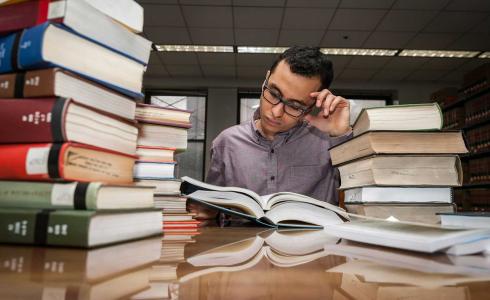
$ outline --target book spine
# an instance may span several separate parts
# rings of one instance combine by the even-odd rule
[[[89,234],[88,234],[91,218],[94,214],[93,212],[83,211],[76,213],[71,212],[66,214],[62,211],[58,211],[50,214],[49,219],[49,223],[47,231],[46,245],[68,246],[81,247],[88,247],[88,240]]]
[[[0,181],[0,207],[11,208],[26,208],[49,209],[66,209],[87,210],[96,209],[96,205],[97,193],[101,185],[100,183],[81,183],[77,182],[69,183],[46,183],[30,182]]]
[[[31,143],[54,142],[61,142],[65,140],[64,129],[64,115],[69,102],[64,99],[45,98],[43,99],[14,99],[2,100],[2,110],[0,110],[0,125],[2,129],[0,131],[0,143]]]
[[[31,180],[42,181],[49,180],[59,173],[58,159],[60,146],[56,144],[54,146],[51,144],[16,144],[12,145],[0,145],[0,164],[3,168],[0,168],[0,179],[5,180]]]
[[[52,66],[49,62],[44,60],[43,55],[43,41],[46,30],[51,24],[48,22],[43,23],[43,24],[24,30],[21,36],[19,41],[18,54],[18,67],[21,69],[31,69],[42,68]]]
[[[87,247],[88,243],[88,227],[92,214],[87,212],[76,214],[66,214],[62,211],[19,209],[0,209],[0,242],[5,243],[23,244],[68,246]]]
[[[20,33],[15,33],[0,38],[0,74],[12,72],[16,69],[17,58],[16,55],[16,50],[18,43],[18,38],[20,37]]]
[[[0,33],[6,33],[34,26],[47,20],[47,16],[49,0],[38,0],[36,1],[30,1],[13,4],[3,7],[0,11]]]
[[[12,73],[8,74],[0,75],[0,98],[14,98],[16,93],[15,92],[17,89],[16,84],[18,76],[18,73]]]
[[[26,72],[23,84],[23,95],[20,97],[27,97],[25,98],[34,97],[55,97],[55,79],[56,69],[50,68],[51,69],[35,70]]]
[[[14,209],[16,210],[0,209],[0,242],[3,243],[28,244],[34,244],[36,239],[35,234],[36,236],[35,230],[36,226],[37,214],[41,211],[35,210],[22,210]]]

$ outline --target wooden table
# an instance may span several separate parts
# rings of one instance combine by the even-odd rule
[[[0,299],[220,299],[449,299],[490,299],[490,259],[483,256],[453,257],[442,255],[427,255],[370,246],[338,240],[320,231],[276,231],[250,227],[226,228],[209,227],[201,229],[200,234],[193,237],[166,236],[147,239],[90,250],[2,245],[0,249]]]

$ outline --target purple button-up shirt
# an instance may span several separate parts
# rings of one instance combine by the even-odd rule
[[[304,122],[299,124],[288,131],[276,135],[272,142],[263,137],[253,121],[233,126],[223,131],[213,142],[211,152],[211,163],[205,182],[221,186],[233,186],[246,188],[254,191],[260,195],[264,195],[279,192],[295,192],[334,204],[338,204],[338,193],[339,179],[338,170],[332,166],[329,152],[329,148],[351,138],[352,133],[337,137],[333,137]]]

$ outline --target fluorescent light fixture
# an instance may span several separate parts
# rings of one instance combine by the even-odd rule
[[[403,50],[397,55],[399,56],[416,57],[427,57],[450,58],[471,58],[476,56],[479,52],[477,51],[454,51],[432,50]]]
[[[339,55],[362,56],[395,56],[398,51],[399,50],[387,49],[366,49],[344,48],[321,48],[321,50],[324,54],[331,55]]]
[[[490,51],[487,51],[483,53],[478,56],[478,58],[490,58]]]
[[[264,54],[273,53],[281,53],[290,47],[258,47],[242,46],[238,46],[237,49],[238,53],[260,53]]]
[[[234,51],[233,46],[222,46],[202,45],[156,45],[156,47],[158,51],[167,52],[204,52],[225,53],[233,53]]]

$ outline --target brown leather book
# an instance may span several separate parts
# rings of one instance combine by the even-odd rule
[[[14,73],[0,75],[0,98],[23,98],[56,97],[73,98],[78,102],[92,108],[127,119],[134,120],[135,114],[136,104],[134,100],[94,82],[81,77],[73,73],[60,68],[45,69]]]

